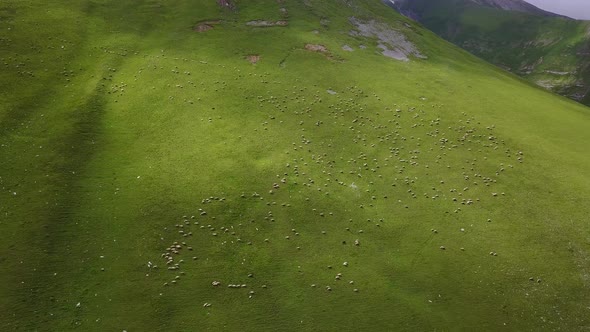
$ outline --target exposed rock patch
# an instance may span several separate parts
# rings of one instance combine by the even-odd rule
[[[354,51],[354,49],[348,45],[343,45],[342,48],[344,51],[348,51],[350,52]]]
[[[562,71],[545,70],[545,73],[547,73],[559,76],[564,76],[572,74],[570,72]]]
[[[327,53],[328,51],[328,50],[324,45],[316,44],[306,44],[305,47],[305,49],[309,51],[323,53]]]
[[[427,57],[421,54],[414,44],[407,40],[404,34],[398,31],[393,29],[386,24],[377,22],[374,20],[364,22],[354,17],[349,20],[357,29],[350,32],[351,35],[356,36],[370,37],[377,38],[379,42],[378,47],[380,48],[383,55],[389,57],[402,61],[408,61],[410,60],[409,56],[412,56],[423,59]]]
[[[196,26],[195,25],[194,31],[201,32],[205,32],[209,30],[213,29],[213,26],[206,24],[200,24]]]
[[[283,27],[288,25],[288,21],[284,20],[275,21],[259,20],[253,20],[255,21],[250,21],[245,24],[249,26],[260,27],[270,27],[279,26]]]
[[[255,64],[261,59],[260,55],[247,55],[246,58],[250,63]]]
[[[538,80],[537,79],[536,84],[546,89],[550,90],[554,88],[556,86],[553,83],[553,82],[545,80]]]
[[[207,21],[203,21],[196,24],[193,28],[194,31],[202,33],[213,29],[215,25],[219,24],[222,22],[219,20],[209,20]]]
[[[226,8],[232,10],[232,11],[236,9],[236,7],[232,0],[217,0],[218,5],[224,8]]]
[[[324,56],[330,60],[334,61],[341,62],[344,60],[340,58],[331,53],[327,47],[323,45],[319,44],[308,44],[310,43],[306,44],[305,45],[304,49],[311,52],[323,54]]]
[[[531,64],[527,64],[520,67],[522,68],[519,68],[519,73],[522,75],[528,75],[534,72],[537,66],[543,64],[544,60],[543,56],[542,58],[541,56],[537,61]]]

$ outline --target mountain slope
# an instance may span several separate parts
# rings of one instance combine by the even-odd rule
[[[0,329],[8,331],[126,331],[407,330],[581,330],[588,326],[590,235],[588,229],[590,115],[586,107],[533,87],[453,46],[376,1],[205,1],[177,0],[173,2],[90,0],[76,2],[7,0],[0,5],[0,53],[0,187]]]
[[[503,4],[468,0],[413,0],[397,2],[395,7],[407,16],[419,21],[442,37],[478,56],[515,73],[536,84],[555,92],[586,104],[590,104],[590,61],[587,53],[590,48],[590,22],[573,20],[561,17],[552,17],[548,14],[531,9],[518,9],[519,3],[512,1]]]

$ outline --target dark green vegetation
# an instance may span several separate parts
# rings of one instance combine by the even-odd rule
[[[542,13],[509,11],[491,7],[468,0],[403,0],[397,1],[400,11],[416,19],[443,38],[500,67],[515,73],[540,86],[590,106],[590,21],[579,21],[562,17],[551,17]]]
[[[0,331],[126,331],[407,330],[583,330],[590,325],[590,234],[588,226],[590,113],[587,108],[529,85],[439,39],[376,1],[239,1],[236,12],[222,8],[214,1],[109,1],[4,0],[0,5],[0,236]],[[400,61],[382,55],[376,38],[353,32],[352,15],[369,27],[391,27],[376,34],[401,41],[400,32],[428,59]],[[254,20],[289,23],[264,28],[246,24]]]

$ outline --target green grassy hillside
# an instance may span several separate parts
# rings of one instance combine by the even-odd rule
[[[578,21],[561,17],[553,17],[491,8],[464,0],[411,0],[403,3],[401,10],[410,13],[428,28],[444,38],[476,55],[501,67],[515,73],[540,86],[590,106],[590,63],[588,56],[590,52],[590,21]]]
[[[590,227],[590,175],[587,143],[590,139],[590,112],[586,107],[536,88],[456,48],[375,0],[354,1],[322,0],[242,0],[231,10],[215,1],[84,0],[74,3],[55,0],[4,0],[0,5],[0,230],[0,331],[297,331],[552,330],[581,331],[590,327]]]

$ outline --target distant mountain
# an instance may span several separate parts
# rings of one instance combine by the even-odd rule
[[[420,22],[431,30],[447,40],[482,58],[523,77],[545,88],[590,106],[590,22],[578,21],[540,9],[522,0],[403,0],[393,1],[387,0],[389,5],[408,17]]]
[[[523,12],[531,14],[553,17],[558,16],[557,14],[545,11],[525,1],[521,0],[467,0],[480,5],[504,10],[513,11]]]
[[[454,6],[459,6],[476,5],[499,9],[507,11],[513,11],[522,12],[535,15],[550,17],[563,17],[563,16],[543,10],[523,0],[442,0],[445,2],[450,3]],[[387,0],[388,2],[392,4],[401,11],[413,11],[417,8],[424,8],[437,2],[441,2],[441,0],[400,0],[395,1]]]

